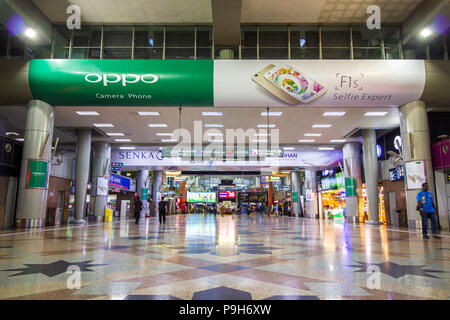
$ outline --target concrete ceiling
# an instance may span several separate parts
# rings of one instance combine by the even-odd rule
[[[93,137],[93,141],[104,141],[115,143],[114,139],[102,134],[107,132],[124,133],[125,137],[116,137],[132,139],[131,143],[124,144],[171,145],[160,140],[171,138],[158,136],[155,133],[171,133],[178,128],[178,108],[169,107],[163,108],[157,107],[56,107],[55,116],[55,124],[56,128],[54,138],[59,137],[61,143],[75,143],[76,138],[61,130],[71,130],[79,128],[94,128],[93,123],[112,123],[114,128],[96,128],[99,133]],[[397,108],[361,108],[349,107],[343,108],[307,107],[293,108],[270,108],[271,112],[282,111],[282,116],[270,117],[270,124],[275,124],[277,129],[279,129],[280,145],[308,145],[312,143],[299,143],[298,139],[315,139],[314,145],[329,145],[338,147],[343,143],[329,143],[333,139],[343,139],[359,128],[369,128],[386,129],[399,127],[399,112]],[[203,120],[203,134],[207,129],[211,133],[218,131],[226,135],[226,129],[254,129],[259,133],[258,124],[267,124],[267,117],[260,115],[267,109],[258,107],[246,108],[211,108],[194,107],[182,109],[182,118],[181,127],[188,130],[193,138],[194,134],[194,120]],[[26,114],[26,107],[0,107],[0,116],[7,118],[9,123],[16,128],[24,129]],[[367,117],[363,115],[366,111],[388,111],[384,117]],[[326,111],[347,111],[343,117],[326,117],[322,114]],[[159,111],[161,116],[139,116],[137,111]],[[100,116],[79,116],[75,111],[97,111]],[[223,112],[223,116],[202,116],[203,111]],[[149,123],[160,124],[167,124],[168,128],[149,128]],[[312,124],[331,124],[332,128],[312,128]],[[205,123],[214,124],[223,124],[223,128],[205,128]],[[322,133],[321,137],[305,137],[304,133]],[[347,138],[347,141],[358,141],[358,138]],[[254,139],[262,139],[266,137],[257,137]],[[203,139],[207,145],[208,138]],[[23,134],[23,129],[19,133]]]
[[[381,6],[381,13],[382,23],[401,23],[425,0],[287,0],[159,0],[133,0],[127,1],[117,0],[31,0],[54,23],[64,23],[67,17],[66,10],[68,6],[74,4],[80,6],[82,14],[82,21],[89,23],[137,24],[162,23],[213,23],[213,13],[214,5],[220,7],[224,10],[228,10],[233,6],[241,7],[240,18],[241,23],[358,23],[364,23],[368,15],[366,11],[368,6],[375,4]],[[240,14],[233,9],[231,13],[226,13],[230,22],[236,19],[232,16]],[[214,16],[220,15],[216,12]]]
[[[383,24],[390,23],[400,23],[404,21],[423,0],[313,0],[279,0],[275,1],[271,0],[242,0],[242,6],[241,23],[364,23],[369,14],[366,13],[368,5],[379,5],[381,9],[381,20]]]
[[[170,23],[174,24],[183,23],[197,23],[201,24],[205,23],[212,24],[212,13],[211,0],[131,0],[127,1],[123,0],[32,0],[35,4],[53,23],[64,23],[68,16],[65,11],[69,5],[77,5],[81,8],[82,22],[88,23],[121,24],[155,24]]]

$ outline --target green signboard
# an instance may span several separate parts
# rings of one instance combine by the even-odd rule
[[[46,161],[32,160],[28,160],[28,168],[26,180],[26,188],[47,188],[47,182],[48,164]]]
[[[212,60],[125,60],[121,59],[101,60],[60,60],[34,59],[30,61],[29,78],[30,89],[34,99],[42,100],[52,105],[79,106],[89,105],[108,106],[116,105],[125,106],[210,106],[214,105],[213,92],[213,86],[214,64]]]
[[[147,200],[148,198],[148,188],[141,188],[141,200]]]
[[[298,193],[296,192],[294,192],[292,193],[293,203],[297,203],[298,201]]]
[[[345,183],[346,195],[347,197],[352,196],[357,196],[357,192],[356,190],[357,188],[356,183],[356,179],[352,178],[345,178]]]

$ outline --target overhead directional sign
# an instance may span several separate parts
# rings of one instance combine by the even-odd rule
[[[121,162],[112,162],[111,165],[111,171],[122,171],[123,169],[123,163]]]

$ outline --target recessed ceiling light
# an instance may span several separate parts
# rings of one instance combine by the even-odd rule
[[[121,147],[118,149],[123,150],[133,150],[137,148],[135,147]]]
[[[383,116],[387,114],[389,112],[367,112],[363,115],[366,116]]]
[[[313,126],[311,127],[316,128],[329,128],[333,125],[329,124],[313,124]]]
[[[261,112],[261,116],[282,116],[282,112]]]
[[[213,140],[215,139],[211,139],[207,141],[210,142],[224,142],[224,140],[223,139]]]
[[[153,128],[157,128],[168,127],[167,124],[148,124],[149,127]]]
[[[223,116],[223,112],[202,112],[202,115],[205,116]]]
[[[124,136],[124,133],[105,133],[109,136]]]
[[[318,137],[322,135],[321,133],[307,133],[303,135],[305,136],[309,136]]]
[[[155,112],[151,111],[152,112],[146,111],[138,111],[138,114],[141,116],[159,116],[160,114],[159,112]]]
[[[107,124],[97,123],[92,124],[96,127],[114,127],[114,125],[112,124]]]
[[[315,142],[315,140],[313,139],[302,139],[298,140],[298,142]]]
[[[79,115],[86,116],[92,115],[93,116],[99,115],[99,113],[95,111],[77,111],[75,112]]]
[[[215,137],[216,136],[223,136],[223,133],[207,133],[207,136]]]
[[[20,135],[16,132],[7,132],[4,134],[9,135],[13,135],[18,136]]]
[[[340,112],[335,111],[331,112],[325,112],[324,111],[323,116],[342,116],[346,114],[346,112]]]
[[[177,140],[175,139],[161,139],[161,142],[177,142]]]
[[[339,143],[346,142],[346,140],[344,139],[332,139],[334,140],[330,140],[330,142]]]
[[[130,142],[133,140],[129,139],[113,139],[117,142]]]
[[[320,147],[317,149],[322,150],[333,150],[336,148],[330,147]]]
[[[268,124],[270,125],[264,124],[258,124],[257,127],[260,128],[274,128],[277,126],[274,124]]]
[[[36,36],[36,32],[35,30],[31,28],[27,28],[24,33],[28,38],[34,38]]]
[[[24,140],[24,138],[19,138],[15,139],[16,141],[23,142]]]
[[[268,142],[268,140],[264,139],[255,139],[251,142],[256,142],[259,143],[257,142],[265,143],[263,142]]]
[[[295,150],[295,148],[291,147],[283,147],[283,150]]]
[[[205,127],[214,128],[222,128],[223,126],[223,124],[205,124]]]
[[[173,136],[173,133],[156,133],[156,136]]]
[[[420,33],[421,36],[425,38],[429,37],[432,33],[432,30],[429,28],[424,28]]]

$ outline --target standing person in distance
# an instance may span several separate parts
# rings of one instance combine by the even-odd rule
[[[162,196],[161,200],[158,205],[159,215],[159,220],[160,224],[163,223],[165,224],[166,220],[166,214],[168,210],[168,208],[167,201],[164,200],[164,196]]]
[[[152,198],[149,198],[149,207],[150,217],[155,217],[156,215],[156,207],[155,203]]]
[[[141,210],[145,208],[144,207],[142,201],[141,201],[139,196],[137,196],[134,202],[134,215],[136,219],[135,222],[136,225],[139,224]]]
[[[428,223],[428,219],[432,220],[431,221],[432,234],[434,238],[440,238],[437,234],[437,213],[433,201],[432,193],[428,191],[428,183],[422,183],[422,190],[417,194],[416,199],[418,203],[417,205],[417,209],[420,213],[422,220],[422,234],[424,239],[429,239],[429,236],[427,234]]]

